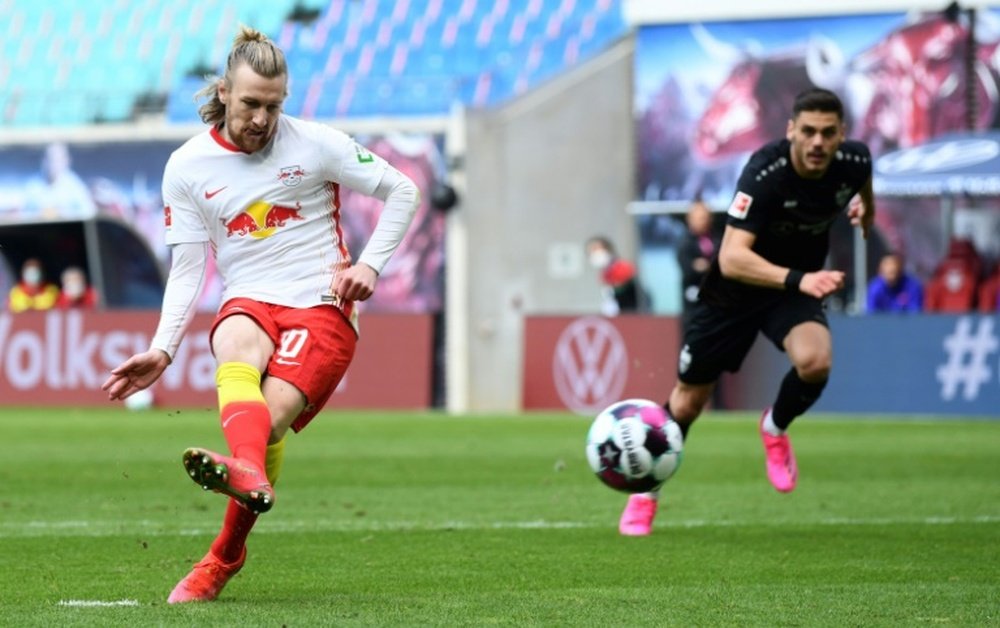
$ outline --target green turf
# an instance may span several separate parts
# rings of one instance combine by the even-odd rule
[[[205,551],[219,523],[224,499],[196,488],[184,475],[179,454],[189,445],[223,448],[217,421],[210,412],[5,409],[0,417],[0,626],[277,626],[381,625],[700,626],[1000,626],[1000,422],[867,420],[809,416],[793,429],[801,476],[797,491],[781,496],[767,485],[753,415],[709,413],[693,428],[680,474],[667,485],[654,536],[623,539],[615,528],[625,497],[602,486],[587,469],[582,447],[588,421],[568,415],[451,418],[429,414],[325,413],[301,435],[291,437],[275,509],[262,516],[251,540],[248,564],[214,603],[168,607],[164,600],[175,583]],[[136,603],[125,607],[67,607],[70,601]]]

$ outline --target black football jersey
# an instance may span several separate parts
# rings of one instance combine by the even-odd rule
[[[829,250],[829,231],[834,221],[847,207],[850,201],[872,176],[871,156],[866,144],[848,139],[841,144],[823,177],[816,179],[801,178],[791,164],[789,140],[785,139],[767,144],[752,154],[739,179],[736,193],[728,212],[727,225],[754,233],[756,238],[752,248],[757,254],[775,264],[808,272],[822,269]],[[748,298],[767,298],[776,296],[779,291],[723,278],[716,258],[702,286],[701,295],[707,302],[722,305],[736,305]]]

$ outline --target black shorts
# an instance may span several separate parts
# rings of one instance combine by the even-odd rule
[[[772,298],[754,301],[736,308],[725,308],[702,302],[697,304],[684,334],[684,342],[678,362],[678,378],[685,383],[695,385],[715,382],[723,371],[737,372],[760,331],[780,350],[784,351],[783,342],[790,330],[798,324],[813,321],[828,327],[822,300],[799,293],[778,293]]]

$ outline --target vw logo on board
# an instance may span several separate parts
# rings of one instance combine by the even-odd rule
[[[626,345],[620,333],[608,320],[598,317],[586,317],[575,320],[566,327],[557,340],[553,356],[553,379],[560,398],[569,409],[581,414],[591,414],[620,399],[628,378],[628,359]]]

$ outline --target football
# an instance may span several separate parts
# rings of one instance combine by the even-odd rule
[[[592,470],[603,483],[614,489],[630,493],[654,491],[675,473],[682,459],[683,440],[680,428],[659,404],[645,399],[628,399],[611,404],[596,416],[587,435],[586,454]]]

